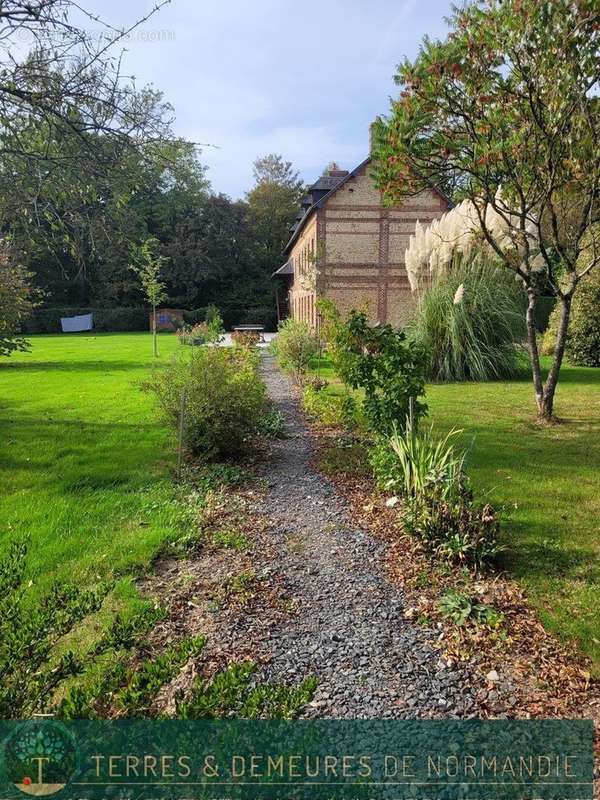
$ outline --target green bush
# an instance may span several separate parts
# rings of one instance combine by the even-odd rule
[[[191,358],[176,358],[165,368],[157,368],[143,386],[156,396],[165,419],[175,431],[179,430],[182,395],[186,397],[183,431],[184,446],[189,454],[208,460],[238,453],[246,448],[252,435],[260,424],[266,402],[265,386],[258,374],[258,357],[251,351],[239,348],[202,348],[193,348]]]
[[[273,344],[273,349],[281,367],[298,377],[305,373],[311,360],[319,353],[319,340],[317,335],[307,323],[288,318],[279,325],[277,335]]]
[[[515,376],[518,370],[518,352],[515,344],[524,337],[524,295],[513,277],[503,268],[484,265],[466,264],[455,268],[441,275],[422,296],[410,328],[410,336],[428,352],[428,374],[431,379],[441,381],[484,381]]]
[[[600,367],[600,268],[596,267],[581,283],[577,290],[573,301],[567,343],[567,356],[572,364],[581,366]]]
[[[600,367],[600,269],[597,269],[584,278],[576,291],[572,304],[566,346],[566,356],[572,365],[595,367]],[[562,306],[558,302],[550,316],[549,323],[541,343],[541,354],[550,356],[554,354]]]
[[[352,310],[346,321],[335,326],[328,344],[336,353],[336,368],[339,376],[348,387],[365,390],[362,408],[365,421],[370,430],[379,435],[391,435],[395,429],[403,429],[410,410],[416,420],[426,412],[426,405],[418,399],[424,395],[426,356],[421,346],[408,340],[403,332],[394,330],[389,324],[370,326],[365,312]]]
[[[310,383],[304,387],[302,403],[304,410],[313,418],[326,426],[342,426],[351,430],[357,426],[357,411],[356,404],[351,395],[342,396],[330,394],[324,391],[323,387]]]

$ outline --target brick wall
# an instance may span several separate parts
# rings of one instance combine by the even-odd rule
[[[289,295],[289,303],[290,313],[294,319],[308,322],[312,327],[316,326],[316,276],[317,236],[317,215],[313,214],[312,218],[307,222],[298,239],[295,243],[289,255],[294,267],[294,273]]]
[[[367,164],[332,195],[322,207],[313,212],[290,254],[294,264],[294,278],[290,294],[290,309],[294,317],[316,325],[316,293],[329,297],[344,314],[357,307],[367,307],[371,323],[382,321],[399,327],[407,323],[415,303],[409,284],[404,262],[405,251],[417,220],[426,223],[442,215],[447,208],[446,201],[437,192],[427,191],[405,201],[401,206],[385,207],[370,175],[371,165]],[[307,253],[313,254],[307,261]]]

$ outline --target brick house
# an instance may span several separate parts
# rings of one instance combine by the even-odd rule
[[[310,187],[285,252],[288,261],[274,274],[287,278],[289,314],[294,318],[317,326],[316,298],[321,295],[331,299],[342,313],[366,304],[371,322],[388,322],[395,326],[405,324],[414,303],[404,263],[404,255],[417,221],[428,223],[448,210],[448,200],[441,192],[431,189],[405,201],[401,206],[385,207],[370,175],[370,156],[353,170],[330,169]]]

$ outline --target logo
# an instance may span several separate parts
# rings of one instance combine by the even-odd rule
[[[41,796],[51,795],[61,790],[68,782],[76,768],[76,749],[74,739],[66,728],[58,722],[45,720],[28,722],[17,728],[10,736],[5,745],[5,767],[8,779],[22,792],[30,795]]]

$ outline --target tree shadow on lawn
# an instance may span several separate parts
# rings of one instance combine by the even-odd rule
[[[50,488],[66,494],[75,494],[129,485],[133,488],[146,484],[165,459],[165,431],[158,423],[90,422],[78,420],[43,420],[36,417],[27,417],[14,410],[14,425],[7,424],[7,420],[0,421],[0,436],[5,443],[0,452],[0,470],[5,470],[8,477],[4,482],[5,489],[13,483],[10,476],[17,476],[21,473],[31,474],[31,488]],[[23,483],[16,477],[15,484]]]
[[[510,520],[510,533],[505,534],[506,549],[500,556],[499,565],[517,576],[565,579],[571,581],[584,581],[591,584],[600,584],[600,566],[597,552],[589,548],[572,546],[563,540],[556,540],[548,538],[537,539],[525,538],[531,529],[527,523]]]
[[[558,390],[561,384],[570,384],[593,385],[600,384],[600,368],[577,366],[564,362],[560,371],[558,385]],[[532,383],[532,373],[531,366],[528,360],[522,359],[519,363],[518,371],[514,378],[509,381],[523,383],[527,382]],[[551,357],[542,357],[542,377],[546,381],[550,367],[551,361]],[[507,379],[499,379],[500,383]]]
[[[4,371],[11,372],[15,371],[34,372],[61,371],[74,373],[100,372],[109,373],[115,371],[131,371],[137,368],[146,369],[152,361],[144,362],[113,360],[104,359],[91,361],[76,360],[54,361],[36,361],[28,362],[24,361],[8,362],[0,364],[0,374]]]

